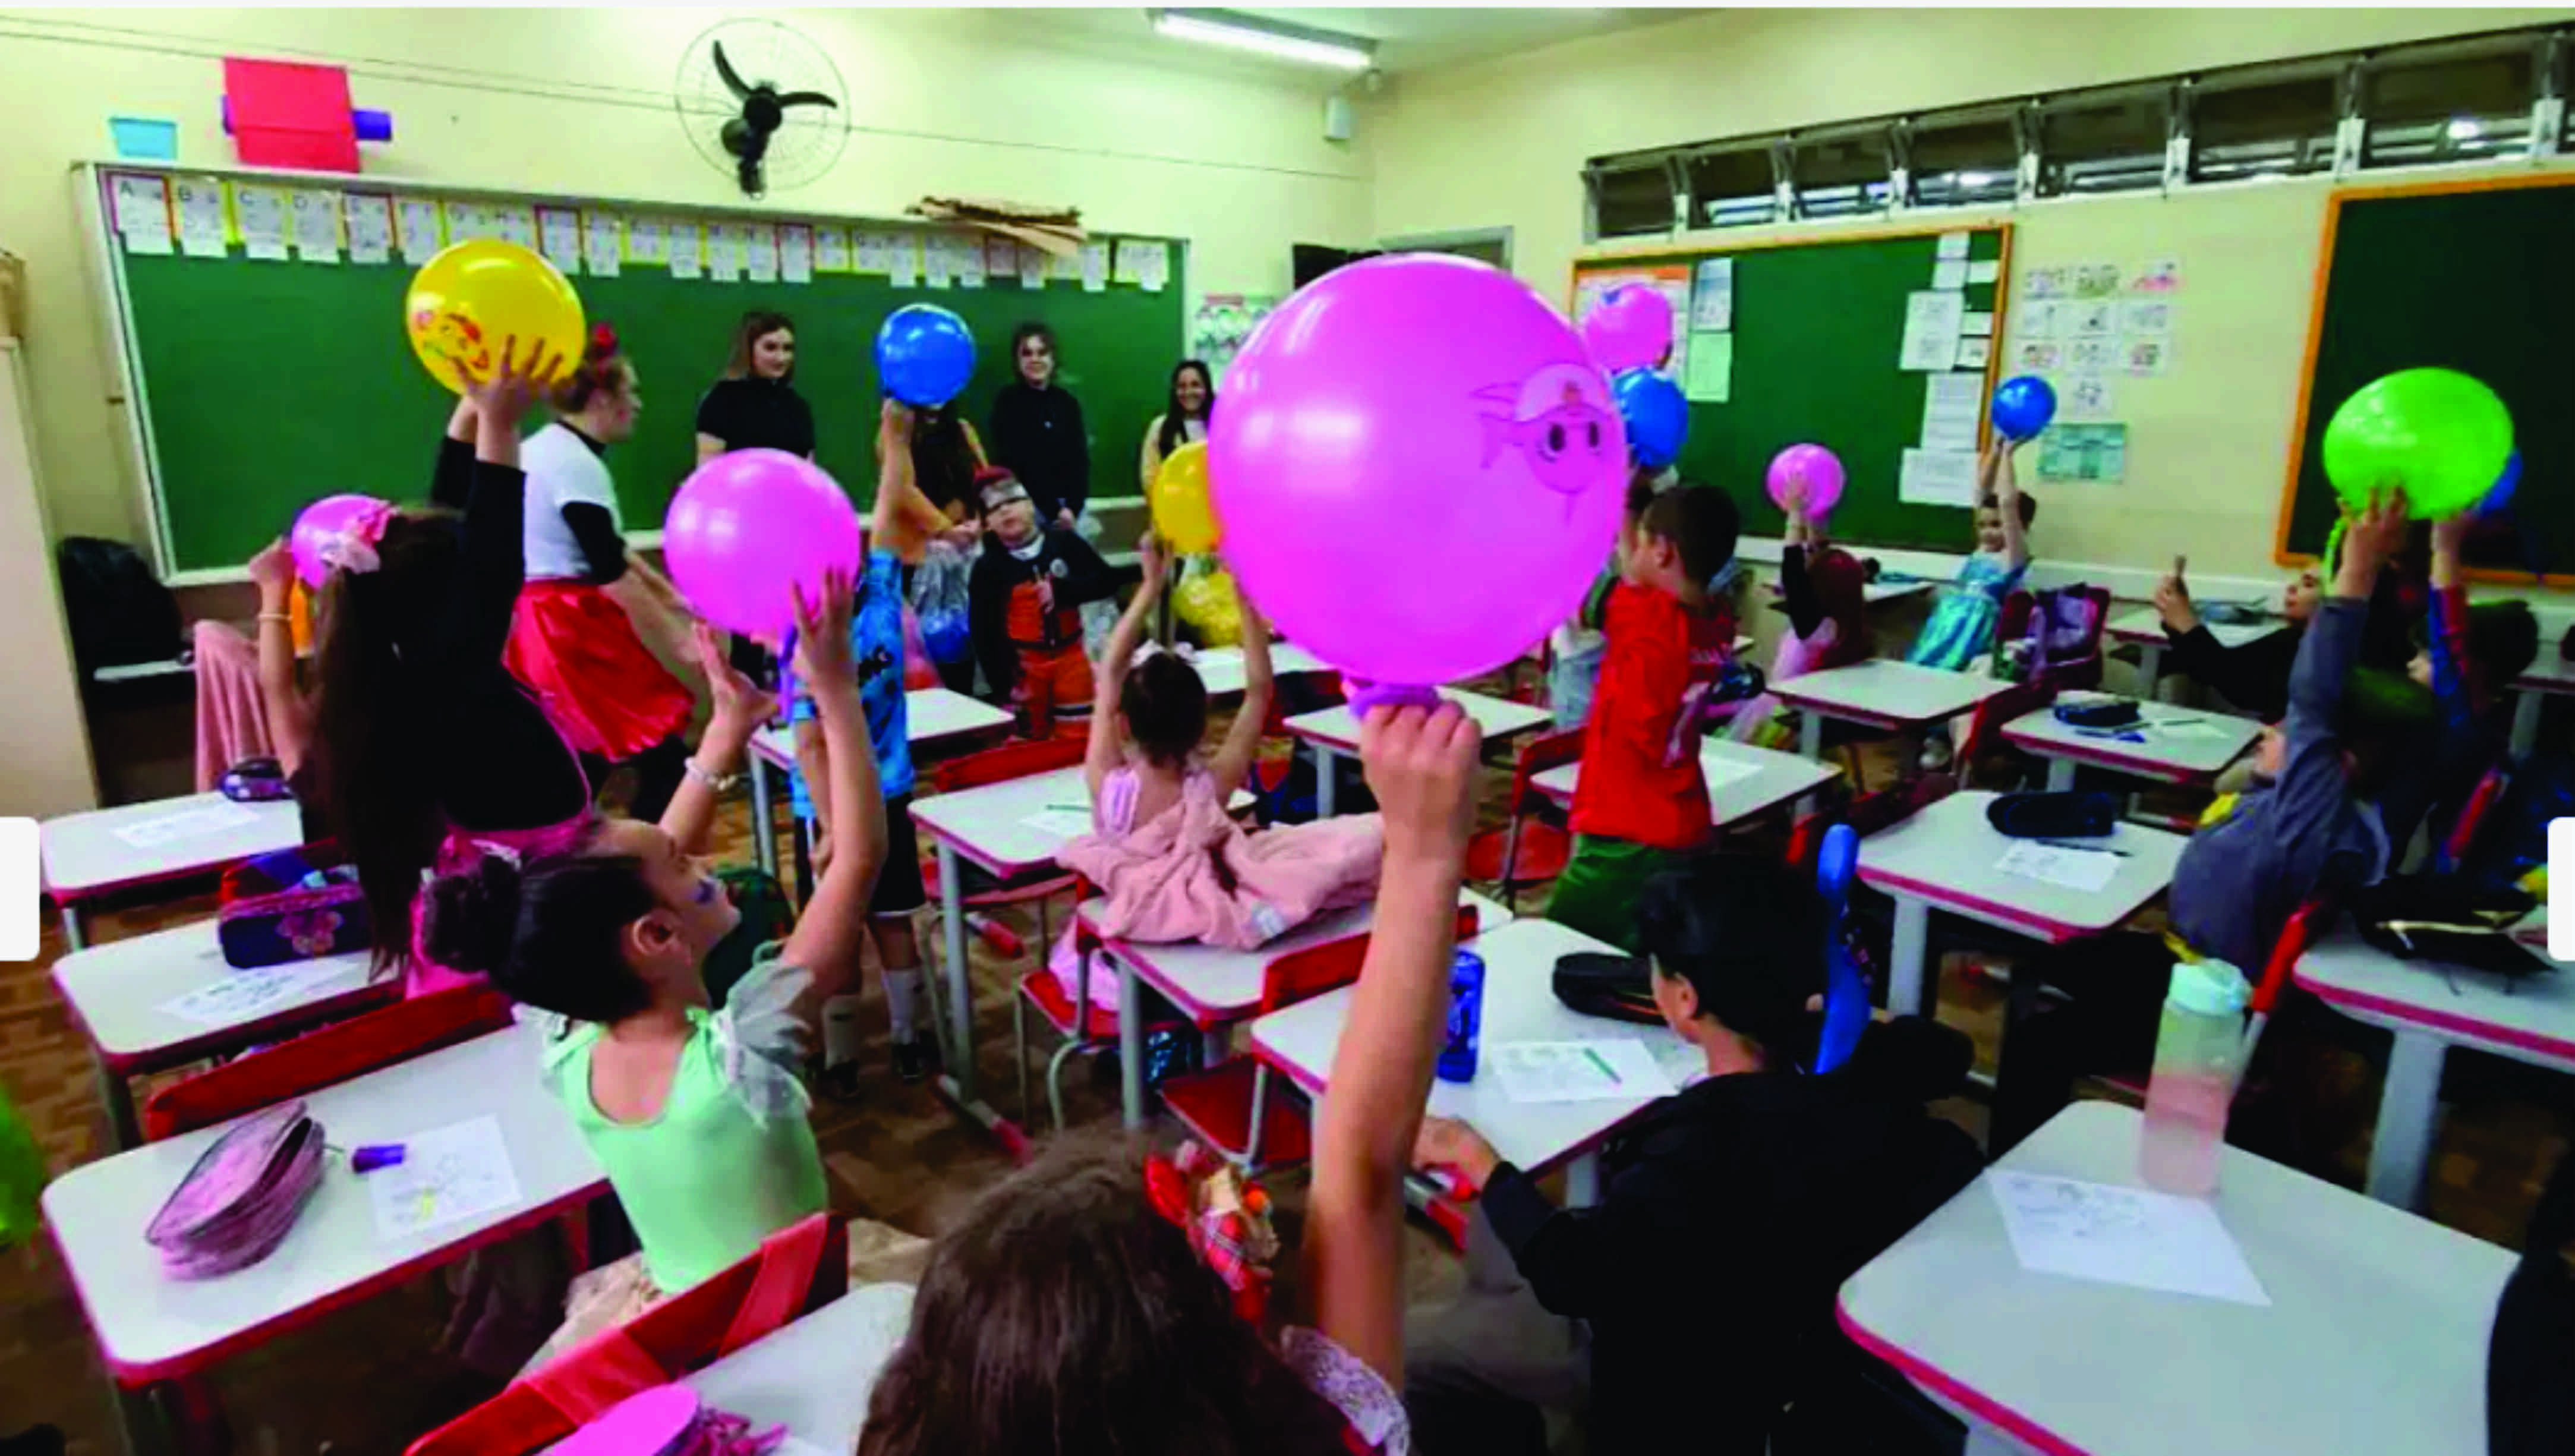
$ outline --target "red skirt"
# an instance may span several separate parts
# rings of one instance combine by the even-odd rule
[[[527,582],[519,596],[504,659],[508,671],[534,694],[558,729],[576,750],[617,761],[630,758],[682,729],[694,711],[694,695],[650,653],[623,609],[599,587],[572,581]]]

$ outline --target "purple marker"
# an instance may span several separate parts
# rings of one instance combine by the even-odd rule
[[[403,1144],[362,1145],[352,1152],[352,1171],[363,1174],[385,1167],[399,1165],[405,1161],[406,1150]]]

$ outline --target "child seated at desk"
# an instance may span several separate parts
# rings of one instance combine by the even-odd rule
[[[2175,557],[2172,571],[2158,583],[2152,599],[2166,637],[2168,670],[2189,677],[2239,709],[2273,724],[2286,712],[2288,681],[2305,631],[2317,608],[2321,578],[2318,568],[2306,568],[2283,589],[2279,612],[2288,627],[2235,647],[2224,646],[2201,621],[2184,580],[2186,558]]]
[[[2012,463],[2017,444],[1998,440],[1987,449],[1980,470],[1978,501],[1974,514],[1974,548],[1961,564],[1957,578],[1940,597],[1905,660],[1912,665],[1955,671],[1974,671],[1979,664],[1988,662],[2002,603],[2024,578],[2030,561],[2026,533],[2035,516],[2036,502],[2018,489]]]

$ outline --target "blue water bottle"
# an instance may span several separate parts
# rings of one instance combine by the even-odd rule
[[[1481,958],[1473,951],[1460,947],[1453,952],[1445,1040],[1436,1060],[1436,1075],[1442,1080],[1460,1083],[1472,1081],[1476,1071],[1480,1008],[1485,971]]]

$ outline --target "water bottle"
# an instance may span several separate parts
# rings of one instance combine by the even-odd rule
[[[2162,1011],[2143,1119],[2139,1169],[2148,1185],[2178,1195],[2203,1196],[2215,1189],[2228,1110],[2242,1064],[2244,1037],[2243,1014],[2251,993],[2246,979],[2237,967],[2222,961],[2177,962]]]
[[[1480,1008],[1485,972],[1484,964],[1477,953],[1461,947],[1454,951],[1451,969],[1445,1039],[1434,1066],[1440,1080],[1459,1083],[1471,1082],[1476,1072]]]

